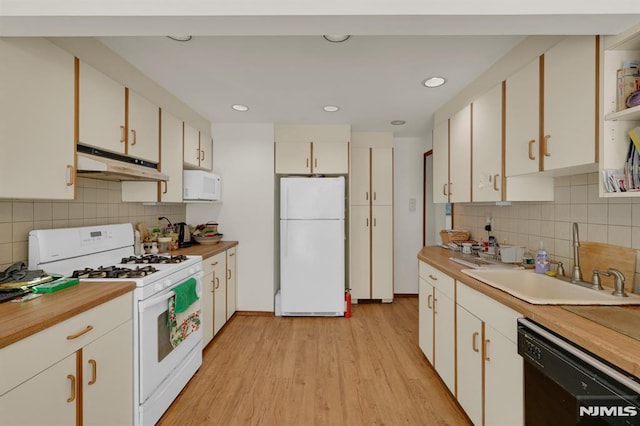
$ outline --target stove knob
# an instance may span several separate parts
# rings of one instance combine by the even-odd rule
[[[158,283],[154,284],[154,291],[158,292],[162,290],[163,288],[162,284],[161,283]]]

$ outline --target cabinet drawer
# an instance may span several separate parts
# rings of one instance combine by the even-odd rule
[[[451,277],[424,262],[420,261],[419,264],[419,276],[424,279],[452,299],[455,300],[455,280]]]
[[[221,253],[203,260],[203,272],[205,276],[213,272],[215,269],[221,267],[218,265],[226,265],[226,252],[221,252]]]
[[[479,318],[483,321],[491,326],[510,340],[515,343],[517,342],[517,321],[522,315],[508,307],[477,291],[461,283],[457,289],[457,303],[471,313]]]
[[[132,299],[132,294],[128,293],[73,317],[19,341],[0,350],[0,365],[11,368],[0,368],[0,396],[11,389],[95,340],[121,324],[132,319],[133,304]]]

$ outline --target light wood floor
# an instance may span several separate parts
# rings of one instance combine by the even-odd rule
[[[416,297],[398,297],[390,304],[355,304],[352,318],[328,318],[253,316],[235,316],[204,351],[202,366],[160,421],[159,425],[324,425],[468,425],[469,421],[449,395],[418,347],[418,309]]]

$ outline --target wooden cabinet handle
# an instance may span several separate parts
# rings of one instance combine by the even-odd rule
[[[220,281],[218,277],[215,277],[215,283],[216,281],[215,288],[216,290],[219,289]]]
[[[428,295],[427,300],[427,307],[428,309],[432,309],[433,308],[432,305],[432,300],[433,296],[432,295]]]
[[[212,288],[211,293],[214,293],[215,291],[215,272],[214,272],[211,280]]]
[[[131,131],[133,138],[133,140],[131,144],[132,146],[137,144],[137,133],[135,129],[132,129]]]
[[[121,131],[121,137],[120,142],[125,144],[126,138],[125,126],[121,125],[120,127]]]
[[[168,190],[168,182],[166,181],[162,181],[162,182],[164,185],[164,189],[162,193],[165,194],[167,194]]]
[[[212,263],[211,262],[211,266],[214,266],[218,264],[220,262],[217,261]]]
[[[72,335],[69,335],[65,338],[68,340],[72,340],[77,338],[93,330],[93,326],[89,325],[87,325],[87,327],[83,330],[79,332]]]
[[[318,161],[316,157],[314,160],[314,168],[315,170],[318,166]]]
[[[365,192],[365,200],[368,201],[369,201],[369,192],[367,192],[369,191]]]
[[[306,158],[306,166],[305,166],[308,170],[309,166],[309,158]]]
[[[444,196],[447,196],[447,192],[446,190],[447,184],[445,184],[447,183],[443,184],[443,191],[442,191]]]
[[[479,352],[479,349],[477,345],[477,338],[479,337],[479,333],[478,332],[474,332],[472,336],[472,348],[474,352]]]
[[[230,280],[231,278],[231,270],[229,269],[227,269],[227,280]]]
[[[373,194],[373,201],[376,201],[377,195],[376,191],[374,191]]]
[[[495,174],[493,178],[493,187],[494,191],[499,191],[497,185],[499,174]]]
[[[377,218],[374,217],[373,220],[373,226],[376,227],[377,225]]]
[[[95,360],[93,359],[89,359],[88,362],[91,365],[92,369],[92,377],[90,381],[89,380],[88,385],[92,385],[96,383],[97,377],[97,364]]]
[[[235,256],[235,251],[234,253],[230,253],[229,256],[232,257],[230,256]]]
[[[200,150],[200,156],[199,160],[202,161],[204,161],[205,157],[205,153],[204,150]]]
[[[76,398],[76,379],[74,375],[69,374],[66,378],[70,380],[71,389],[71,393],[70,396],[67,400],[68,403],[73,402]]]
[[[549,135],[545,135],[543,139],[543,152],[544,156],[550,157],[551,155],[548,150],[548,145],[549,139],[552,137]]]
[[[448,189],[448,193],[449,197],[451,195],[453,195],[451,188],[452,186],[452,182],[449,182]]]
[[[366,218],[366,227],[369,227],[369,218]]]
[[[535,140],[533,139],[528,142],[528,158],[531,160],[535,160],[536,158],[534,154],[533,153],[533,144],[535,144]]]
[[[67,181],[67,186],[73,186],[75,183],[75,169],[73,165],[67,165],[68,176]]]
[[[432,275],[433,274],[430,274],[428,275],[431,280],[436,281],[439,279],[437,277]]]
[[[437,314],[437,300],[438,300],[434,295],[433,300],[433,310],[434,314]]]
[[[200,160],[201,158],[201,152],[199,148],[196,148],[196,160]]]
[[[490,359],[488,355],[488,346],[490,342],[489,338],[483,341],[483,350],[484,356],[486,361],[490,361]]]

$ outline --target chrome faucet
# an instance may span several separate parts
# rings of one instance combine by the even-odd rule
[[[610,274],[614,276],[614,291],[611,293],[615,296],[622,297],[628,297],[624,290],[625,278],[622,272],[618,270],[613,268],[609,268],[608,271]]]
[[[573,268],[571,278],[571,282],[573,283],[582,282],[582,274],[580,269],[579,260],[579,249],[580,245],[579,240],[578,225],[575,221],[573,224],[573,236],[572,240],[573,250]]]

